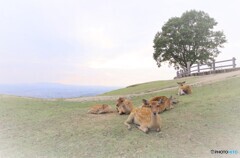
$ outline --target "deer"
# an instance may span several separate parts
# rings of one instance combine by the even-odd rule
[[[117,110],[120,115],[125,114],[130,114],[134,107],[131,101],[125,98],[121,97],[117,100],[116,108]]]
[[[93,114],[101,114],[110,113],[114,112],[110,106],[105,104],[101,104],[103,105],[98,105],[92,106],[88,112],[88,113]]]
[[[149,101],[149,102],[154,101],[159,101],[161,98],[162,103],[163,101],[163,106],[160,107],[160,112],[162,112],[166,110],[169,110],[174,108],[173,103],[176,103],[177,102],[176,99],[174,99],[171,95],[168,99],[166,96],[158,96],[151,98]],[[143,104],[142,107],[149,107],[149,103],[147,102],[145,101],[147,100],[143,100]]]
[[[184,82],[177,82],[178,86],[179,84],[178,95],[182,95],[191,94],[192,92],[191,86],[186,84],[185,85],[186,81],[182,81]]]
[[[130,122],[135,124],[138,125],[138,128],[145,133],[148,133],[149,130],[155,130],[158,132],[162,131],[161,130],[162,122],[160,115],[159,116],[160,112],[161,106],[164,106],[163,103],[162,99],[158,100],[160,101],[148,101],[145,99],[143,99],[144,104],[148,104],[148,107],[139,107],[132,110],[132,111],[125,122],[124,123],[127,127],[129,131],[131,128]]]

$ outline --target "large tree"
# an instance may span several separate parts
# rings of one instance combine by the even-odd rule
[[[226,42],[226,37],[222,31],[213,31],[214,27],[218,23],[206,13],[202,11],[191,10],[183,13],[181,17],[174,17],[168,20],[164,25],[161,32],[157,32],[154,39],[154,52],[153,56],[156,61],[158,66],[160,67],[162,63],[168,61],[169,65],[173,65],[177,69],[181,68],[186,69],[189,61],[190,66],[197,62],[202,63],[206,63],[214,59],[220,52],[219,48],[222,48],[224,43]]]

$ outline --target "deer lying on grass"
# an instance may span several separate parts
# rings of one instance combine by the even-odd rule
[[[104,104],[100,105],[96,105],[90,108],[90,111],[89,109],[88,113],[95,114],[99,114],[112,113],[113,112],[112,108],[108,105]]]
[[[176,98],[171,96],[168,98],[165,96],[158,96],[151,98],[150,101],[159,101],[159,99],[161,99],[165,102],[166,100],[169,104],[170,101],[171,104],[170,105],[179,103],[179,102]]]
[[[161,100],[163,105],[161,106],[160,107],[160,112],[162,112],[166,110],[169,110],[174,108],[173,103],[174,102],[176,102],[176,99],[175,101],[171,95],[168,99],[166,96],[157,96],[152,98],[149,100],[150,101],[148,102],[147,100],[143,100],[143,104],[142,107],[149,107],[149,103],[150,102],[151,102],[153,101],[157,101]]]
[[[189,85],[184,84],[187,82],[183,81],[185,82],[177,82],[178,86],[179,84],[178,95],[192,94],[190,93],[192,93],[191,86]]]
[[[130,114],[134,107],[131,101],[122,97],[120,97],[117,101],[116,108],[118,112],[120,115],[125,114]]]
[[[158,132],[160,132],[161,128],[162,120],[161,122],[160,112],[161,106],[164,106],[162,101],[161,99],[158,101],[148,101],[144,99],[143,98],[143,102],[148,104],[148,107],[141,107],[133,109],[128,118],[124,123],[130,131],[131,127],[130,123],[133,123],[139,125],[138,128],[144,132],[146,133],[150,130],[155,130]]]

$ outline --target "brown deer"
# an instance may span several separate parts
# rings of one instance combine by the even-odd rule
[[[125,98],[121,97],[117,100],[116,108],[117,110],[120,115],[125,114],[130,114],[134,107],[131,101]]]
[[[150,102],[155,101],[159,101],[160,99],[163,103],[163,106],[160,107],[160,112],[162,112],[166,110],[169,110],[174,108],[173,103],[173,102],[177,102],[176,101],[171,95],[168,99],[166,96],[157,96],[155,97],[154,97],[149,100],[149,102],[146,100],[143,100],[143,104],[142,107],[149,107],[149,103]]]
[[[124,123],[130,131],[131,127],[130,123],[133,123],[139,125],[138,128],[142,131],[146,133],[150,130],[155,130],[158,132],[160,132],[161,128],[162,120],[161,122],[160,112],[161,106],[164,106],[162,101],[161,99],[158,101],[154,101],[148,102],[147,100],[143,99],[144,104],[145,102],[150,106],[148,107],[141,107],[133,109],[126,121]]]
[[[92,106],[88,112],[88,113],[95,114],[99,114],[112,113],[113,112],[112,108],[108,105],[104,104],[100,105],[98,105]]]
[[[187,83],[185,81],[183,82],[177,82],[178,86],[179,84],[178,95],[180,95],[191,94],[192,92],[191,86],[184,83]]]

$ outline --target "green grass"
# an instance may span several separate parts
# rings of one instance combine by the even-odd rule
[[[49,101],[38,99],[28,99],[6,96],[0,96],[0,157],[15,157],[19,158],[32,157],[55,157],[59,158],[72,157],[145,157],[178,158],[219,157],[220,155],[212,155],[209,150],[216,149],[221,149],[226,150],[235,149],[240,152],[240,123],[239,119],[240,107],[240,78],[234,77],[221,82],[214,83],[200,87],[193,87],[193,94],[188,96],[175,96],[177,90],[156,93],[132,98],[134,105],[137,106],[141,104],[141,98],[147,99],[157,95],[173,95],[178,98],[180,102],[174,109],[165,112],[161,114],[163,121],[163,127],[161,133],[153,132],[146,134],[135,128],[129,132],[123,123],[127,119],[127,115],[121,116],[115,113],[103,115],[92,115],[86,113],[90,106],[96,104],[96,102],[86,102],[82,103],[74,102],[67,102],[62,100],[54,101]],[[103,103],[109,104],[114,107],[115,101],[107,101]],[[226,157],[231,157],[231,155],[223,155]]]
[[[167,88],[176,87],[177,87],[177,83],[175,82],[186,81],[188,83],[192,83],[196,81],[199,78],[195,77],[186,77],[188,78],[172,80],[160,81],[156,81],[145,83],[132,85],[125,88],[124,88],[109,92],[103,94],[103,96],[112,95],[122,95],[133,94],[142,93],[151,92]]]

